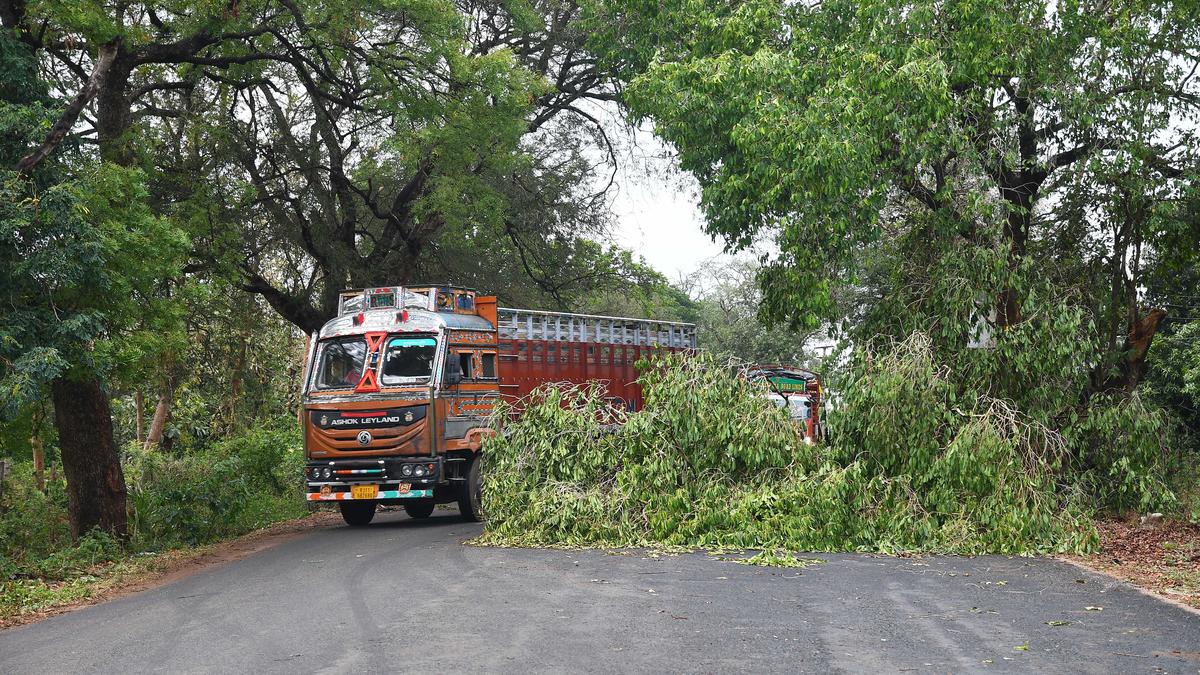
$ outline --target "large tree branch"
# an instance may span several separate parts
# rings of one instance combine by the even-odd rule
[[[244,280],[241,286],[242,290],[260,295],[284,318],[307,333],[318,331],[326,320],[319,310],[308,303],[306,298],[287,293],[277,288],[248,264],[243,267]]]
[[[141,86],[133,90],[129,97],[129,101],[134,102],[146,94],[154,91],[175,90],[192,91],[197,85],[195,81],[173,81],[155,82]]]
[[[268,23],[272,17],[268,17],[261,25],[249,31],[214,34],[206,30],[202,30],[188,37],[169,43],[152,43],[141,48],[136,54],[135,60],[137,64],[162,63],[194,63],[194,59],[201,51],[210,46],[232,41],[249,39],[270,33],[273,29]]]
[[[27,173],[48,157],[68,134],[84,108],[97,94],[103,86],[118,51],[119,44],[115,41],[106,44],[101,47],[92,72],[87,81],[53,126],[41,146],[21,159],[15,167],[18,172]]]

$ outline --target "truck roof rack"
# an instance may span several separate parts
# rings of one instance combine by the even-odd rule
[[[413,308],[431,311],[476,314],[475,300],[476,292],[467,288],[445,285],[422,285],[420,286],[395,286],[360,289],[349,289],[339,294],[338,317],[376,309],[400,309]]]
[[[550,340],[606,343],[619,345],[658,346],[677,348],[696,348],[696,329],[695,324],[634,318],[552,312],[499,307],[497,326],[500,339]]]

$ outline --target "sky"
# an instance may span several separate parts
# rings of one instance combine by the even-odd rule
[[[616,216],[615,235],[619,244],[642,256],[653,267],[673,281],[693,273],[716,257],[721,256],[724,248],[703,231],[703,218],[699,210],[696,186],[680,185],[681,180],[632,175],[619,177],[619,189],[613,200],[613,209]]]
[[[616,244],[632,251],[672,281],[688,275],[718,259],[723,259],[723,245],[716,243],[703,230],[703,217],[699,209],[699,188],[694,179],[680,171],[671,156],[672,152],[645,127],[632,132],[617,130],[616,123],[609,129],[619,147],[620,162],[611,195],[611,205],[616,221],[613,233]]]

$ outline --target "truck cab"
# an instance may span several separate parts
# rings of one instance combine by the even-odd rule
[[[500,394],[497,367],[496,298],[477,296],[473,290],[446,286],[372,288],[341,294],[338,315],[310,338],[304,379],[303,410],[307,497],[311,503],[336,502],[349,525],[369,524],[379,504],[399,504],[414,518],[429,517],[436,504],[457,502],[465,519],[480,519],[478,454],[484,437],[491,432],[486,422]]]
[[[749,368],[746,375],[752,380],[766,382],[769,388],[766,398],[777,407],[785,409],[803,439],[810,444],[823,438],[824,432],[821,416],[824,394],[823,386],[820,376],[811,370],[781,365],[756,365]]]

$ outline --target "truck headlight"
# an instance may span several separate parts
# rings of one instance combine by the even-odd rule
[[[414,474],[419,477],[426,475],[426,470],[423,465],[418,465],[415,467]]]
[[[404,476],[411,476],[413,472],[413,468],[411,464],[406,464],[402,466],[400,473]]]

